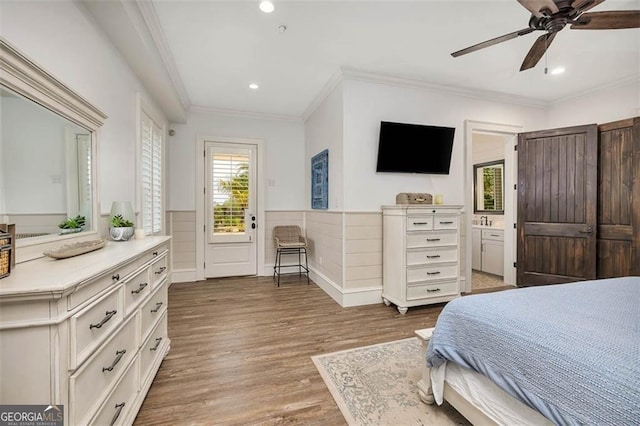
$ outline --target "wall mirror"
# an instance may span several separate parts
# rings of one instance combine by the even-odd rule
[[[504,160],[501,160],[478,164],[474,164],[474,213],[497,214],[504,214]]]
[[[0,223],[15,224],[16,244],[16,263],[22,262],[42,256],[42,252],[55,246],[76,241],[98,238],[99,205],[97,196],[96,165],[96,131],[105,119],[105,115],[14,48],[0,37]],[[84,227],[66,231],[58,226],[61,222],[79,216],[84,217]]]

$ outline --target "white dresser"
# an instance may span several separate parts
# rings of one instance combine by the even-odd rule
[[[65,425],[104,425],[132,423],[171,344],[167,334],[167,291],[170,280],[169,237],[148,237],[144,239],[121,242],[109,241],[103,249],[67,259],[42,258],[17,265],[9,277],[0,281],[0,404],[41,404],[64,405]]]
[[[440,205],[395,205],[382,207],[383,213],[383,287],[382,298],[386,305],[395,304],[400,314],[406,314],[408,307],[445,302],[460,296],[460,226],[462,206]]]

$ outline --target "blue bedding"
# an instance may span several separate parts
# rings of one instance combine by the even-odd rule
[[[524,288],[460,298],[448,303],[440,315],[427,351],[427,366],[434,367],[450,361],[485,375],[505,391],[541,413],[556,425],[640,425],[640,277],[625,277],[548,286]]]

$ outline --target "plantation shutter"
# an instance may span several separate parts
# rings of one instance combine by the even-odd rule
[[[141,189],[141,208],[142,224],[145,234],[149,235],[161,233],[162,227],[162,140],[162,135],[160,127],[153,122],[150,117],[143,113],[141,127],[141,165],[140,169]]]

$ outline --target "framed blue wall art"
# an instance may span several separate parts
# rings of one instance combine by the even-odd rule
[[[311,205],[312,209],[328,209],[328,149],[325,150],[313,156],[311,160]]]

